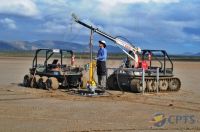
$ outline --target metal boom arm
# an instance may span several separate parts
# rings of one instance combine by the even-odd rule
[[[121,48],[123,51],[124,52],[131,58],[137,62],[138,60],[137,52],[141,52],[141,49],[138,47],[136,47],[127,42],[124,41],[118,38],[112,36],[102,31],[97,28],[96,28],[91,25],[89,25],[79,20],[79,18],[74,14],[72,14],[73,19],[74,17],[75,22],[79,23],[81,25],[90,29],[91,30],[92,30],[97,33],[112,41],[120,48],[119,46],[121,46],[130,51],[134,51],[133,52],[135,56],[134,57],[131,55],[125,50]]]

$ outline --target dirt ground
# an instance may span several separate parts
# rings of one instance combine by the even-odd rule
[[[70,95],[67,91],[61,90],[50,92],[46,90],[27,88],[18,85],[23,81],[23,76],[27,73],[32,63],[32,58],[10,58],[0,57],[0,131],[5,132],[15,131],[16,132],[48,132],[83,131],[144,131],[148,132],[161,131],[200,131],[200,66],[200,62],[174,62],[175,75],[181,79],[182,85],[180,92],[169,93],[149,94],[142,95],[134,93],[125,93],[123,94],[119,91],[108,91],[113,94],[106,94],[100,97],[86,97],[75,95]],[[155,126],[155,122],[151,121],[156,113],[163,113],[166,119],[162,127]],[[121,61],[113,60],[108,62],[108,67],[115,66],[117,67],[120,62]],[[77,60],[79,64],[84,64],[87,60]]]

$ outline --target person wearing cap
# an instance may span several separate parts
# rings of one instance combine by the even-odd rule
[[[98,81],[98,85],[101,87],[105,89],[106,87],[106,65],[107,55],[106,42],[104,40],[100,40],[102,41],[99,41],[99,48],[97,56],[96,60],[97,58],[97,69]]]

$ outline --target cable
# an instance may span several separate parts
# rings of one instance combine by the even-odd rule
[[[117,74],[116,72],[117,76],[116,74],[117,83],[119,88],[122,92],[123,95],[124,93],[123,87],[122,89],[121,86],[119,82],[119,74],[120,68],[119,68],[116,70]]]

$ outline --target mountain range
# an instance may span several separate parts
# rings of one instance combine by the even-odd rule
[[[89,45],[76,43],[72,42],[57,41],[47,40],[40,40],[32,42],[26,41],[0,41],[0,51],[13,51],[28,50],[26,51],[33,50],[42,48],[57,49],[65,49],[72,50],[76,52],[89,52]],[[114,53],[121,52],[121,50],[117,47],[111,45],[107,45],[107,48],[109,52]],[[98,46],[95,45],[94,47],[94,51],[95,53],[98,49]]]
[[[89,45],[87,44],[83,44],[71,42],[60,41],[46,40],[39,40],[37,41],[32,42],[28,41],[0,41],[0,51],[23,51],[21,50],[27,51],[34,50],[42,48],[57,49],[64,49],[73,50],[75,52],[89,52]],[[110,53],[122,53],[121,49],[120,49],[116,46],[111,45],[107,45],[107,49],[109,52]],[[181,55],[188,56],[200,56],[200,52],[198,53],[197,53],[186,52]],[[94,47],[94,52],[96,52],[98,51],[98,47],[96,44]]]

